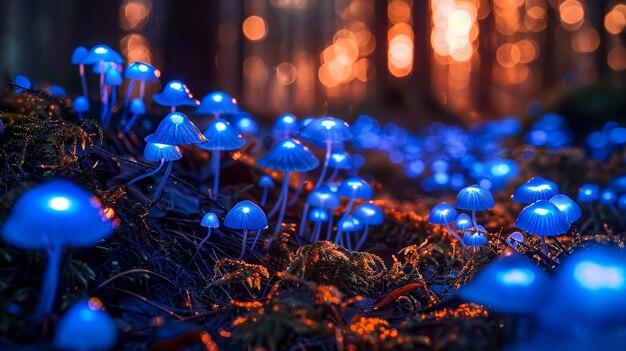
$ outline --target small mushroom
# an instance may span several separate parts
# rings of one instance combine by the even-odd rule
[[[87,48],[83,46],[78,46],[74,51],[71,57],[71,64],[79,66],[79,73],[80,77],[83,96],[87,98],[89,96],[88,91],[84,67],[84,59],[88,56],[89,52]]]
[[[65,314],[60,320],[54,338],[54,346],[56,349],[77,351],[96,350],[109,350],[113,348],[117,341],[117,332],[115,324],[111,317],[106,312],[101,309],[102,304],[98,298],[92,298],[88,300],[81,300],[75,303]]]
[[[492,194],[486,189],[478,185],[472,185],[461,189],[457,195],[457,199],[456,208],[463,210],[470,210],[472,214],[472,222],[475,228],[477,228],[476,217],[476,211],[482,211],[490,209],[495,206],[495,201]]]
[[[258,184],[263,190],[262,196],[260,202],[261,206],[265,206],[267,198],[268,190],[268,189],[273,187],[275,184],[273,180],[270,176],[266,175],[263,175],[259,180]]]
[[[253,249],[260,235],[260,230],[266,228],[268,225],[267,217],[260,207],[248,200],[244,200],[236,204],[227,214],[223,223],[227,228],[239,230],[243,230],[243,234],[241,251],[238,259],[240,259],[244,256],[245,252],[248,230],[258,230],[252,247]]]
[[[344,221],[349,215],[356,199],[368,200],[373,197],[373,191],[370,185],[361,178],[357,176],[353,176],[343,181],[339,187],[337,193],[338,197],[345,197],[349,199],[348,204],[340,221]],[[335,241],[339,240],[342,241],[342,226],[339,225]]]
[[[325,185],[313,190],[307,197],[300,224],[298,236],[302,236],[304,232],[309,205],[315,208],[320,208],[325,210],[329,210],[329,218],[328,231],[326,240],[330,240],[333,223],[333,209],[340,206],[341,202],[337,194],[330,190],[330,188],[326,185]],[[318,241],[316,239],[312,242]]]
[[[530,234],[536,235],[541,237],[543,253],[547,255],[548,253],[545,237],[558,235],[566,233],[570,229],[570,224],[555,204],[546,200],[539,200],[525,207],[520,213],[516,221],[514,226]]]
[[[276,139],[281,140],[289,137],[296,134],[299,129],[299,125],[296,117],[292,114],[283,114],[276,120],[272,128],[272,133]]]
[[[559,210],[565,218],[570,224],[574,222],[580,218],[582,214],[581,210],[577,203],[572,200],[569,196],[562,194],[558,194],[549,199],[549,201],[557,206]]]
[[[311,242],[315,243],[320,240],[321,227],[322,223],[327,222],[329,218],[329,214],[327,210],[318,207],[314,207],[308,215],[308,219],[314,223],[313,231],[311,237]]]
[[[78,96],[73,102],[73,107],[74,111],[78,113],[79,120],[83,121],[83,114],[89,110],[89,103],[88,99],[84,96]]]
[[[170,173],[173,162],[182,158],[182,154],[177,146],[165,144],[153,143],[148,142],[145,146],[143,156],[145,160],[152,162],[159,162],[159,165],[153,170],[147,173],[137,177],[127,183],[131,185],[140,180],[151,176],[160,171],[166,162],[169,162],[165,174],[162,178],[160,183],[164,183]],[[162,187],[159,183],[159,193]]]
[[[381,209],[378,206],[371,202],[366,202],[357,207],[352,215],[356,219],[364,225],[364,231],[362,235],[354,249],[357,252],[362,246],[364,244],[368,234],[368,230],[370,225],[381,225],[384,221],[384,216]]]
[[[538,200],[548,200],[559,193],[559,190],[557,184],[542,177],[533,177],[525,183],[518,187],[512,197],[513,201],[524,204],[530,204]]]
[[[171,108],[171,112],[175,112],[177,107],[182,106],[198,106],[198,100],[194,99],[192,94],[186,85],[182,82],[178,80],[172,80],[166,84],[161,93],[153,94],[153,99],[157,104]]]
[[[463,239],[449,226],[449,223],[455,222],[458,218],[458,214],[455,208],[451,205],[445,202],[440,202],[432,208],[428,219],[429,223],[436,225],[444,225],[449,234],[456,238],[463,247],[465,246]],[[472,227],[471,220],[468,228],[464,224],[460,226],[468,229]],[[458,230],[465,230],[458,227],[455,228]]]
[[[124,128],[123,132],[125,134],[129,132],[140,116],[146,113],[146,110],[144,102],[141,98],[133,98],[130,103],[130,110],[133,115]]]
[[[145,84],[156,82],[160,76],[160,72],[153,66],[147,63],[141,62],[133,62],[128,65],[124,71],[124,77],[131,80],[127,88],[127,92],[124,101],[124,106],[128,105],[132,92],[137,81],[140,81],[140,91],[138,99],[143,101],[145,93]]]
[[[207,212],[203,217],[200,223],[201,226],[207,228],[207,234],[201,241],[198,245],[196,250],[190,261],[191,262],[197,255],[201,249],[202,245],[210,238],[212,229],[215,228],[219,228],[220,225],[218,217],[212,212]]]
[[[239,110],[236,99],[221,91],[216,91],[207,95],[201,100],[200,104],[193,114],[200,115],[213,115],[216,119],[221,118],[224,114],[230,115],[238,113]]]

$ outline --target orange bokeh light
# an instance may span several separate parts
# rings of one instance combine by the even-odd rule
[[[569,30],[574,30],[580,28],[584,20],[585,12],[582,4],[577,0],[566,0],[559,5],[559,9],[560,19],[563,25],[563,27]]]
[[[244,20],[242,26],[242,30],[246,38],[251,41],[259,41],[265,39],[268,33],[267,25],[265,21],[262,17],[258,16],[250,16]]]

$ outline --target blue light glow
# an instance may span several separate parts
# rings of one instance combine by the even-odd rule
[[[577,283],[582,287],[591,290],[607,289],[610,290],[622,290],[625,286],[625,273],[623,267],[613,266],[604,266],[592,261],[584,261],[577,264],[574,269],[574,277]]]
[[[506,286],[529,286],[534,282],[535,278],[535,274],[531,270],[523,268],[515,268],[502,272],[498,272],[497,278],[500,282]]]

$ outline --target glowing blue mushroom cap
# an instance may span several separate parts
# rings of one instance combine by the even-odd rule
[[[332,191],[327,185],[322,185],[311,192],[307,197],[306,201],[310,206],[317,207],[325,209],[332,209],[338,207],[341,203],[338,195]]]
[[[552,236],[566,233],[570,227],[570,223],[563,215],[556,205],[546,200],[540,200],[530,205],[526,206],[520,213],[514,226],[528,233],[539,236]]]
[[[581,209],[576,202],[566,195],[562,194],[558,194],[553,196],[549,201],[557,206],[565,218],[569,223],[573,223],[581,217],[582,213]]]
[[[598,184],[589,183],[581,186],[579,190],[577,198],[577,202],[582,203],[587,203],[597,201],[599,198],[600,192],[600,188]]]
[[[484,246],[488,241],[486,237],[483,232],[473,232],[467,231],[465,232],[464,233],[463,240],[463,244],[466,246],[473,247]]]
[[[528,314],[539,307],[547,296],[551,283],[549,276],[543,271],[520,255],[513,254],[494,261],[478,272],[474,279],[459,290],[459,295],[463,300],[486,306],[495,311],[503,313],[519,313]]]
[[[469,215],[465,214],[466,213],[463,213],[459,214],[455,221],[455,229],[458,230],[466,230],[472,227],[473,225],[472,221]]]
[[[113,62],[105,61],[102,65],[98,64],[93,65],[92,70],[92,72],[96,74],[105,73],[109,70],[114,69],[112,70],[117,70],[117,64]]]
[[[322,208],[314,207],[310,212],[308,216],[308,219],[313,222],[318,222],[322,223],[328,221],[329,216],[328,212],[324,209]]]
[[[492,194],[486,189],[480,186],[475,184],[461,189],[457,195],[457,199],[456,208],[464,210],[472,210],[479,211],[491,209],[495,206],[495,201]]]
[[[359,231],[363,229],[363,225],[360,221],[355,218],[351,216],[345,218],[340,220],[338,224],[339,228],[344,232],[352,232]]]
[[[357,176],[353,176],[344,180],[339,187],[337,193],[341,197],[345,197],[353,199],[363,199],[367,200],[373,198],[373,190],[369,184],[361,178]]]
[[[153,66],[147,63],[141,62],[133,62],[128,65],[124,71],[124,77],[130,79],[142,81],[149,83],[156,82],[160,76],[160,72]]]
[[[160,162],[163,158],[166,161],[173,161],[178,160],[182,158],[182,154],[177,146],[173,145],[148,142],[145,146],[143,156],[145,160],[153,162]]]
[[[208,142],[198,145],[201,149],[208,150],[233,150],[241,148],[245,143],[245,139],[238,133],[236,129],[229,124],[225,119],[216,119],[209,125],[203,133],[208,140]]]
[[[259,128],[257,123],[251,114],[247,112],[240,111],[232,117],[231,121],[233,121],[233,126],[241,133],[247,135],[254,135],[258,133]]]
[[[360,222],[366,225],[381,225],[384,221],[384,216],[380,207],[370,202],[365,202],[357,207],[351,215]]]
[[[203,217],[200,224],[201,226],[211,228],[218,228],[220,225],[218,217],[213,213],[211,212],[207,212]]]
[[[232,97],[224,92],[220,91],[216,91],[207,95],[201,100],[200,104],[196,110],[195,110],[194,114],[212,114],[216,113],[221,114],[234,114],[240,111],[236,100]]]
[[[123,64],[123,58],[116,52],[108,46],[103,44],[101,44],[93,47],[85,57],[81,63],[89,65],[94,64],[99,64],[100,61],[113,62],[117,64]]]
[[[268,226],[267,217],[261,208],[249,200],[245,200],[236,204],[227,214],[223,222],[224,226],[232,229],[245,230],[255,230],[262,229]]]
[[[121,74],[118,70],[114,68],[109,68],[106,72],[104,76],[104,83],[105,85],[114,86],[118,86],[122,85],[123,81],[122,75]]]
[[[266,153],[257,160],[257,164],[262,167],[279,171],[300,172],[307,172],[315,168],[319,165],[319,161],[311,151],[297,140],[291,138],[287,138],[282,140]]]
[[[275,184],[273,180],[270,176],[266,175],[262,175],[260,179],[259,180],[259,186],[263,188],[270,188],[274,186]]]
[[[511,248],[516,249],[519,245],[519,244],[524,242],[524,237],[521,233],[516,231],[516,232],[511,233],[505,240],[508,246],[509,245]]]
[[[455,208],[451,205],[445,202],[440,202],[432,208],[428,219],[429,223],[438,225],[442,225],[454,222],[457,218],[458,214]],[[471,226],[471,219],[470,221],[470,228]]]
[[[39,249],[54,246],[70,245],[80,247],[90,246],[107,237],[113,232],[112,223],[105,217],[99,200],[89,193],[71,181],[60,179],[43,183],[24,192],[14,205],[11,214],[6,218],[2,231],[3,238],[11,244],[24,249]]]
[[[14,84],[22,88],[28,89],[32,88],[32,84],[28,77],[27,77],[23,75],[16,75],[14,79]]]
[[[283,114],[276,120],[272,128],[272,132],[278,134],[285,134],[289,135],[297,133],[299,129],[299,125],[296,117],[292,114]]]
[[[140,98],[133,98],[130,103],[130,111],[135,114],[142,115],[146,113],[146,110],[145,105],[142,99]]]
[[[617,206],[619,209],[626,210],[626,194],[622,194],[618,199]]]
[[[145,138],[145,141],[155,143],[175,145],[198,144],[208,142],[206,138],[191,121],[187,118],[185,114],[178,112],[172,112],[165,117],[160,123],[155,133],[150,135]]]
[[[516,202],[524,204],[530,204],[538,200],[548,200],[555,195],[559,193],[559,190],[557,184],[542,177],[533,177],[525,183],[518,187],[512,197],[512,199]]]
[[[626,174],[623,174],[616,176],[611,179],[608,184],[608,187],[612,189],[618,193],[622,193],[626,192]]]
[[[74,65],[78,65],[82,64],[84,59],[86,58],[89,53],[88,49],[86,47],[82,46],[78,46],[73,52],[71,58],[71,63]]]
[[[329,117],[323,117],[321,118],[315,119],[308,124],[300,131],[299,135],[310,140],[330,142],[340,142],[352,139],[355,135],[346,122],[337,118]]]
[[[101,310],[99,304],[86,300],[80,300],[71,307],[61,319],[56,330],[54,340],[54,345],[56,349],[67,350],[107,350],[111,349],[115,346],[117,339],[117,332],[115,324],[111,317],[104,311]]]
[[[350,155],[344,150],[335,150],[332,151],[328,166],[334,169],[343,169],[343,170],[352,168],[352,159]]]
[[[58,85],[52,85],[47,88],[47,91],[50,95],[64,99],[67,98],[67,94],[66,90],[62,87]]]
[[[616,193],[612,189],[608,188],[601,190],[599,201],[602,204],[607,205],[612,204],[616,202],[618,197]]]
[[[198,102],[194,99],[192,94],[186,85],[182,82],[178,80],[172,80],[166,84],[161,92],[153,95],[153,100],[158,104],[164,106],[197,106]]]
[[[78,96],[73,102],[73,108],[75,112],[85,112],[89,110],[89,102],[86,97],[82,96]]]

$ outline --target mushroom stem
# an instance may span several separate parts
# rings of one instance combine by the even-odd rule
[[[131,94],[134,88],[136,80],[132,78],[127,88],[127,90],[123,104],[123,106],[127,106],[130,100]]]
[[[267,200],[268,188],[266,187],[263,188],[262,196],[260,202],[261,206],[265,206]]]
[[[106,100],[104,93],[105,86],[104,85],[104,61],[100,59],[99,64],[100,73],[99,88],[100,98],[102,106],[101,106],[103,111],[105,110]]]
[[[169,161],[164,174],[153,196],[152,202],[155,202],[158,198],[160,194],[163,189],[169,175],[171,171],[173,164],[174,161]]]
[[[478,227],[476,219],[476,211],[474,210],[472,210],[472,219],[473,225],[475,229],[478,229]]]
[[[350,198],[350,200],[343,215],[340,219],[338,223],[340,223],[340,225],[338,227],[337,235],[338,237],[342,235],[342,231],[341,224],[347,217],[352,209],[355,200],[354,198]],[[349,241],[349,238],[346,240]]]
[[[290,172],[286,170],[284,177],[283,184],[281,192],[283,197],[282,199],[282,203],[277,222],[274,233],[278,233],[281,228],[281,227],[285,212],[288,198],[288,192],[289,180]]]
[[[102,103],[101,120],[101,124],[106,128],[108,109],[108,90],[106,84],[102,89],[102,99],[103,99]]]
[[[80,76],[82,89],[83,95],[86,99],[89,99],[87,86],[85,73],[84,64],[80,64],[79,67],[79,74]]]
[[[140,83],[140,92],[139,97],[142,101],[144,99],[145,91],[145,81],[142,80]]]
[[[268,216],[267,214],[268,219],[272,217],[276,213],[279,208],[282,201],[284,195],[282,191],[281,191],[278,198],[277,198],[274,206],[268,214]]]
[[[303,173],[300,179],[298,186],[295,193],[292,196],[288,204],[291,206],[293,206],[300,195],[303,189],[306,179],[306,175]]]
[[[202,245],[210,238],[211,234],[211,229],[209,226],[207,235],[204,237],[198,245],[196,250],[194,254],[191,258],[189,262],[190,263],[197,255],[201,249]]]
[[[544,236],[541,236],[542,250],[545,255],[548,256],[548,252],[546,240]]]
[[[340,168],[335,168],[331,174],[331,175],[327,181],[327,183],[331,183],[336,177],[338,175],[339,169]]]
[[[311,237],[313,243],[318,242],[320,238],[321,226],[321,222],[316,222],[314,225],[313,233]]]
[[[305,204],[301,220],[299,227],[298,235],[301,236],[303,236],[304,230],[306,225],[307,217],[309,209],[309,205],[307,204]]]
[[[326,173],[331,155],[332,144],[330,139],[329,139],[327,140],[326,141],[326,151],[324,164],[318,180],[316,184],[315,189],[319,188],[323,183],[323,180],[326,174]]]
[[[171,106],[171,112],[176,112],[176,106]]]
[[[329,219],[327,232],[326,241],[330,241],[331,240],[333,224],[333,217],[334,219],[333,211],[331,208],[329,211]]]
[[[243,232],[242,245],[241,249],[240,254],[237,259],[242,259],[245,253],[246,245],[248,231],[246,228]]]
[[[465,245],[461,237],[453,230],[452,229],[449,225],[450,224],[445,224],[445,226],[448,232],[458,240],[461,244],[464,249]]]
[[[105,124],[105,127],[108,127],[111,117],[113,108],[115,107],[117,98],[117,87],[113,86],[111,86],[111,102],[108,108]]]
[[[212,160],[211,160],[214,173],[214,178],[213,182],[212,195],[213,199],[217,199],[219,194],[219,187],[220,165],[220,150],[213,150],[212,153]]]
[[[365,224],[364,232],[363,233],[360,239],[354,249],[356,251],[357,251],[361,248],[365,241],[367,237],[368,233],[369,225]]]
[[[43,282],[42,291],[36,311],[34,315],[34,320],[40,320],[43,315],[51,312],[57,289],[60,265],[63,251],[63,247],[59,245],[53,245],[48,252],[48,260]]]
[[[257,232],[251,248],[251,250],[255,250],[254,249],[259,238],[260,236],[261,230],[260,228]],[[271,242],[271,238],[270,237],[270,242],[268,242],[268,249]]]
[[[129,182],[128,181],[127,185],[130,185],[140,180],[153,175],[157,173],[163,166],[165,162],[165,160],[166,159],[162,158],[159,165],[153,170],[145,174],[139,176],[133,179]]]
[[[139,116],[138,114],[134,113],[133,114],[131,118],[126,125],[123,131],[124,134],[128,133],[136,122]]]

